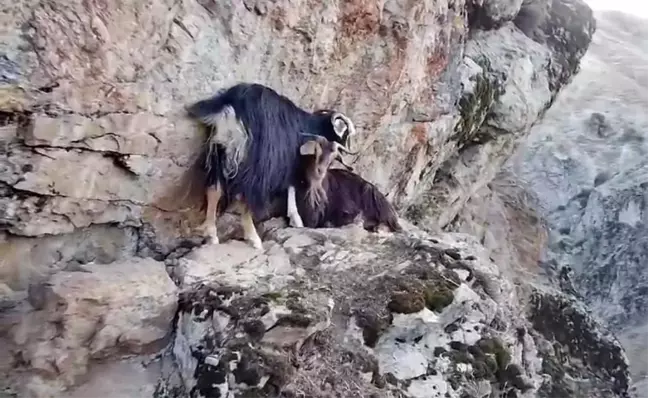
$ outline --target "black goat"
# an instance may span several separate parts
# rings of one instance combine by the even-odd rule
[[[211,98],[197,102],[188,108],[189,113],[212,128],[198,160],[203,167],[207,206],[206,217],[201,229],[214,243],[218,243],[216,223],[218,213],[225,210],[235,201],[241,212],[241,222],[245,237],[256,248],[262,248],[261,240],[252,220],[262,217],[272,199],[287,192],[287,214],[293,226],[302,228],[303,222],[296,207],[294,183],[299,162],[299,148],[308,135],[316,135],[335,142],[346,148],[350,136],[355,135],[355,128],[351,120],[341,113],[329,110],[320,110],[310,113],[295,105],[291,100],[268,87],[258,84],[240,83],[220,92]]]
[[[367,181],[358,175],[343,169],[330,169],[331,164],[338,158],[340,151],[345,151],[339,143],[329,141],[321,137],[315,137],[303,144],[300,148],[302,166],[296,188],[296,202],[298,210],[304,222],[304,226],[312,228],[331,227],[339,227],[353,223],[360,214],[364,220],[364,228],[371,230],[376,230],[382,225],[386,226],[393,232],[402,230],[398,220],[398,215],[393,207],[375,185]],[[276,209],[273,215],[278,214]]]

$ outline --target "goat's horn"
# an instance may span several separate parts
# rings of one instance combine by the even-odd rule
[[[351,151],[346,147],[336,142],[336,149],[340,152],[345,154],[354,156],[358,155],[359,152],[353,152]]]
[[[347,164],[339,154],[336,159],[339,163],[343,165],[347,170],[352,171],[353,171],[353,167]]]
[[[332,115],[331,120],[333,122],[338,118],[340,119],[346,124],[348,132],[348,137],[353,136],[356,134],[356,130],[353,122],[345,115],[339,112],[336,112]]]

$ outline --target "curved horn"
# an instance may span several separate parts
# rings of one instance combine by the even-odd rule
[[[340,112],[336,112],[332,114],[331,119],[332,124],[336,127],[336,119],[340,119],[346,126],[346,130],[348,130],[348,137],[353,136],[356,134],[356,130],[354,125],[352,121],[346,116]],[[339,129],[335,128],[336,132],[341,138],[344,131],[338,132],[338,130]]]
[[[342,165],[349,171],[353,171],[353,167],[347,164],[339,154],[336,158],[337,161]]]
[[[351,151],[346,147],[336,142],[333,143],[336,150],[337,151],[345,154],[354,156],[358,155],[359,152],[353,152]]]

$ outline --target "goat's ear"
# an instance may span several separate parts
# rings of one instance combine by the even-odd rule
[[[300,146],[300,154],[303,155],[317,155],[321,150],[321,148],[318,142],[314,141],[307,141],[307,142]]]

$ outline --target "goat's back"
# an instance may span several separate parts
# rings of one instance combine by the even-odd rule
[[[325,124],[326,115],[317,116],[303,110],[289,99],[268,87],[258,84],[241,83],[219,92],[211,98],[200,101],[187,108],[190,114],[207,124],[212,124],[218,114],[231,107],[248,137],[245,146],[245,154],[238,165],[236,174],[226,177],[222,176],[222,158],[218,163],[216,157],[206,160],[206,164],[213,165],[218,168],[214,173],[219,173],[209,180],[222,181],[231,197],[241,194],[252,212],[258,218],[262,217],[269,202],[277,195],[281,195],[295,179],[295,172],[299,154],[299,146],[302,140],[300,133],[305,132],[317,133]],[[234,145],[227,142],[220,146]]]
[[[398,220],[398,216],[394,208],[376,186],[355,173],[342,169],[329,169],[323,185],[327,193],[328,198],[326,219],[334,224],[341,224],[336,227],[351,223],[357,215],[362,214],[365,221],[376,226],[380,224],[385,224],[393,231],[401,230]]]

